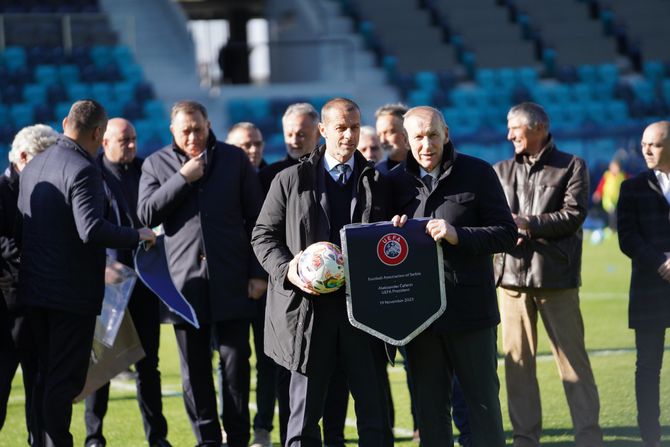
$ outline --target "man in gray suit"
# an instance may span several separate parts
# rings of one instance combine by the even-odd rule
[[[19,301],[28,308],[28,317],[37,341],[39,362],[38,376],[33,395],[32,431],[34,446],[73,446],[73,439],[69,432],[73,400],[84,386],[94,331],[96,315],[100,313],[104,291],[105,248],[133,248],[142,240],[153,243],[156,235],[148,228],[137,229],[116,226],[104,219],[106,205],[102,177],[94,159],[107,126],[107,116],[103,107],[93,100],[82,100],[74,103],[63,123],[64,133],[50,149],[36,156],[21,174],[18,206],[22,219],[22,257],[20,269]]]

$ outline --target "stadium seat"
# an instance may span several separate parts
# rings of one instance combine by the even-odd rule
[[[10,118],[14,126],[19,129],[34,124],[34,112],[32,104],[26,103],[18,103],[10,106]]]
[[[53,65],[37,65],[34,70],[34,75],[35,81],[45,86],[53,84],[59,81],[57,66]]]
[[[47,103],[47,88],[45,84],[26,84],[23,88],[23,98],[24,102],[33,105]]]
[[[63,84],[75,83],[79,81],[79,66],[72,64],[65,64],[58,67],[58,77]]]

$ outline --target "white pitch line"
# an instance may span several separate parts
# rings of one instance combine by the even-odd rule
[[[133,392],[137,389],[132,381],[111,380],[111,382],[111,387],[116,390],[129,392]],[[162,395],[165,397],[174,397],[183,395],[181,391],[169,386],[162,386]],[[394,427],[394,433],[396,436],[407,437],[413,437],[413,431],[402,427]],[[357,426],[357,422],[355,418],[347,418],[345,420],[345,425],[349,427],[356,428]],[[255,403],[251,402],[249,404],[249,409],[253,411],[257,411],[257,407]],[[279,414],[277,408],[275,408],[275,414]]]

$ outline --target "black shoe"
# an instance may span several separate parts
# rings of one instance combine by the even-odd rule
[[[172,445],[166,440],[168,439],[161,439],[157,441],[150,444],[150,447],[172,447]]]

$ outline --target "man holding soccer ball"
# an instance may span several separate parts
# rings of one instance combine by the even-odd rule
[[[383,177],[356,151],[360,128],[360,110],[354,102],[343,98],[336,98],[323,105],[319,130],[326,143],[314,151],[308,159],[281,172],[272,183],[252,236],[254,251],[269,275],[265,333],[265,353],[291,372],[290,393],[291,413],[288,426],[287,446],[322,446],[319,425],[330,377],[339,358],[344,368],[355,403],[360,446],[392,447],[393,439],[387,413],[387,400],[382,379],[385,367],[385,356],[382,342],[352,326],[348,321],[344,288],[321,295],[299,277],[297,266],[301,252],[315,242],[326,241],[340,245],[339,231],[346,223],[384,221],[388,212]]]

